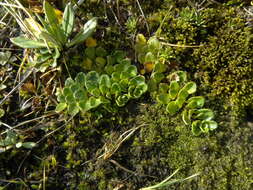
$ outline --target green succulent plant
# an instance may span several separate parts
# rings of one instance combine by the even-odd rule
[[[11,130],[7,130],[5,138],[0,140],[0,153],[4,152],[10,149],[15,147],[17,148],[21,148],[21,147],[25,148],[30,149],[36,146],[36,143],[32,142],[22,142],[21,138],[20,140],[18,135],[15,131]]]
[[[110,65],[112,67],[107,68],[108,74],[100,74],[95,71],[91,71],[86,74],[82,73],[78,73],[75,80],[69,78],[65,81],[65,85],[62,90],[58,89],[57,95],[57,99],[59,103],[56,108],[56,112],[60,112],[67,109],[67,113],[71,115],[75,115],[80,112],[86,112],[96,107],[100,106],[109,111],[113,111],[114,103],[119,107],[125,106],[127,102],[131,99],[135,99],[140,98],[142,94],[146,92],[148,87],[143,76],[137,75],[137,69],[135,65],[131,65],[130,61],[125,61],[120,64]]]
[[[138,61],[142,64],[144,68],[142,71],[143,75],[145,73],[151,73],[148,83],[148,89],[151,94],[155,94],[161,81],[166,77],[164,73],[167,71],[167,65],[165,64],[165,60],[161,54],[163,51],[162,46],[159,40],[154,36],[150,38],[147,41],[143,34],[138,34],[136,37],[136,42],[135,49],[137,53],[138,57]]]
[[[138,57],[138,61],[142,64],[144,68],[144,72],[149,73],[153,72],[157,72],[159,66],[160,70],[161,65],[160,64],[157,68],[157,64],[161,63],[161,61],[159,59],[159,53],[162,47],[161,44],[158,39],[154,36],[150,38],[147,41],[143,34],[139,34],[136,36],[136,40],[135,49],[137,53]],[[161,66],[164,67],[165,67],[165,65]],[[164,70],[164,68],[161,69]]]
[[[158,92],[156,96],[158,103],[166,105],[166,110],[171,116],[177,113],[184,107],[182,114],[182,119],[186,125],[191,125],[193,134],[195,135],[199,135],[202,133],[206,133],[213,130],[217,128],[217,123],[212,120],[214,116],[213,111],[209,109],[203,109],[203,107],[205,102],[205,98],[201,96],[197,96],[189,97],[197,91],[197,85],[193,81],[188,82],[186,72],[180,71],[176,71],[168,76],[169,81],[170,79],[170,84],[164,83],[159,84]]]
[[[30,37],[21,36],[10,39],[14,44],[23,48],[35,49],[36,55],[34,59],[36,65],[44,64],[44,68],[49,65],[56,67],[57,60],[60,56],[61,51],[81,43],[91,35],[94,31],[96,27],[97,23],[97,19],[95,18],[90,19],[84,26],[79,33],[75,35],[72,39],[70,37],[74,28],[74,13],[73,6],[69,2],[64,11],[63,16],[60,20],[55,12],[55,9],[45,0],[43,4],[43,8],[45,15],[45,20],[38,15],[36,15],[41,24],[34,20],[35,15],[31,15],[23,22],[17,22],[21,23],[21,27],[27,29],[23,32]]]

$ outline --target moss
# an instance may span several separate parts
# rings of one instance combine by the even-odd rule
[[[249,152],[253,149],[248,144],[252,139],[252,133],[253,127],[252,123],[240,123],[240,128],[231,126],[228,120],[224,117],[216,118],[223,121],[219,123],[219,130],[208,136],[194,137],[186,126],[180,125],[175,118],[171,118],[163,112],[163,109],[158,109],[154,106],[150,106],[148,110],[144,112],[138,120],[144,121],[149,125],[141,129],[140,133],[136,136],[131,149],[128,153],[128,157],[132,166],[137,169],[137,173],[160,177],[158,179],[163,179],[173,171],[179,168],[181,169],[179,173],[176,177],[181,178],[191,175],[198,172],[202,172],[200,176],[190,182],[186,182],[179,185],[175,185],[171,189],[225,189],[240,189],[241,186],[245,189],[251,189],[253,172],[252,167],[252,156]],[[154,184],[156,180],[146,177],[141,180],[145,185],[150,184]],[[144,184],[136,184],[139,189]],[[133,183],[136,179],[131,180]],[[156,118],[159,114],[159,119]],[[138,179],[138,175],[135,177]]]
[[[253,88],[252,71],[252,61],[253,51],[252,41],[253,37],[251,28],[245,26],[245,20],[239,17],[237,11],[234,9],[229,9],[227,15],[224,15],[224,24],[218,29],[213,31],[215,35],[209,36],[208,43],[203,47],[195,50],[193,55],[198,59],[198,66],[197,64],[198,72],[202,73],[201,81],[204,81],[203,86],[205,85],[210,88],[210,92],[209,96],[219,97],[227,102],[223,105],[236,112],[243,113],[246,107],[252,107],[253,97],[252,92]]]

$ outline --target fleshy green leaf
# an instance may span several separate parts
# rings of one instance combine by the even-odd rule
[[[93,71],[89,72],[86,76],[85,86],[90,93],[95,89],[98,88],[99,76],[99,75],[96,71]]]
[[[169,89],[169,94],[171,99],[175,99],[176,98],[178,93],[180,89],[180,87],[177,81],[171,81]]]
[[[97,65],[101,68],[103,68],[106,63],[106,59],[105,59],[102,57],[96,57],[95,61]]]
[[[65,103],[59,103],[56,107],[55,111],[58,113],[62,111],[66,108],[67,108],[67,104]]]
[[[148,87],[145,83],[141,84],[136,86],[137,87],[131,86],[130,85],[129,91],[129,95],[134,98],[138,98],[147,91]]]
[[[156,81],[152,78],[147,82],[148,84],[148,89],[150,93],[151,91],[151,93],[156,91],[157,89],[157,85]]]
[[[66,102],[69,104],[75,103],[76,101],[76,100],[73,95],[74,94],[69,94],[71,95],[67,95],[65,98]]]
[[[68,113],[73,116],[74,116],[79,113],[79,108],[76,103],[70,103],[68,106]]]
[[[45,43],[43,42],[41,42],[33,40],[23,37],[19,36],[21,37],[12,38],[10,39],[12,43],[13,43],[18,46],[24,48],[33,48],[31,49],[36,48],[34,49],[39,48],[43,48],[47,47]]]
[[[169,94],[163,93],[157,95],[157,99],[158,103],[163,104],[168,104],[170,100],[170,98]]]
[[[129,99],[128,95],[120,95],[122,96],[118,96],[118,99],[117,97],[116,102],[119,107],[123,107],[128,101]]]
[[[162,73],[166,71],[167,70],[167,66],[164,64],[159,62],[155,64],[154,67],[154,72]]]
[[[65,103],[65,96],[61,93],[57,95],[57,101],[61,103]]]
[[[81,100],[82,101],[78,102],[78,105],[81,111],[84,112],[88,111],[89,109],[87,102],[87,100]]]
[[[196,92],[197,87],[196,83],[192,82],[189,82],[182,88],[188,92],[188,94],[192,94]]]
[[[160,83],[165,77],[164,74],[156,72],[154,72],[151,77],[152,78],[153,78],[156,83]]]
[[[65,82],[65,87],[66,87],[70,86],[74,84],[74,80],[72,78],[68,78]]]
[[[30,149],[36,146],[37,144],[33,142],[24,142],[23,144],[22,142],[22,147],[29,149]]]
[[[122,60],[126,57],[126,53],[124,51],[116,50],[118,51],[114,51],[113,56],[115,59],[117,63],[121,63]]]
[[[179,111],[179,109],[180,109],[175,101],[170,102],[167,106],[166,109],[166,110],[170,115],[174,115],[175,113]]]
[[[204,97],[200,96],[195,96],[197,97],[192,97],[187,101],[188,103],[186,107],[187,108],[191,109],[202,108],[204,105],[205,101]]]
[[[166,83],[160,83],[159,86],[159,92],[162,93],[167,93],[169,89],[169,85]]]
[[[214,116],[214,114],[212,110],[208,109],[200,109],[196,111],[196,114],[198,114],[194,117],[197,119],[202,120],[212,120]]]
[[[41,64],[47,61],[51,58],[52,58],[52,55],[51,54],[47,54],[43,55],[44,54],[40,54],[37,56],[36,63],[37,64]]]
[[[86,100],[87,98],[87,92],[84,90],[82,89],[77,90],[74,94],[74,97],[78,100]]]
[[[202,121],[202,128],[200,128],[204,131],[207,131],[207,133],[210,129],[210,131],[215,130],[218,126],[217,122],[216,122],[212,120],[208,121]]]
[[[68,96],[73,94],[70,88],[69,87],[65,87],[63,90],[63,94],[64,96]]]
[[[86,102],[86,106],[88,109],[89,110],[98,106],[102,103],[100,99],[98,98],[90,97],[88,101]]]
[[[77,91],[81,88],[80,84],[75,82],[76,83],[73,83],[70,87],[70,88],[73,93]]]
[[[115,65],[114,64],[114,68],[115,72],[121,73],[122,72],[127,70],[127,69],[130,65],[131,64],[120,63]]]
[[[129,86],[129,82],[128,78],[124,79],[123,79],[119,81],[119,86],[120,84],[121,91],[126,92],[127,92],[128,86]]]
[[[182,119],[185,124],[188,125],[191,123],[191,115],[189,111],[190,110],[185,109],[182,113]]]
[[[85,40],[93,33],[95,29],[97,24],[97,19],[95,18],[93,18],[89,20],[84,26],[82,30],[82,31],[79,32],[70,43],[67,44],[67,47],[72,47],[70,46],[76,45],[83,42]]]
[[[120,80],[120,73],[118,72],[113,72],[111,76],[112,81],[119,82]]]
[[[105,68],[106,73],[110,75],[115,71],[114,66],[111,65],[107,65]],[[107,60],[107,62],[108,62],[108,61]]]
[[[5,112],[4,110],[0,108],[0,118],[4,116]]]
[[[181,89],[178,94],[178,96],[176,100],[176,102],[179,108],[181,108],[185,102],[187,98],[189,95],[187,91],[185,89]]]
[[[74,11],[72,6],[69,2],[65,8],[63,16],[62,28],[64,33],[67,39],[68,36],[69,38],[69,36],[72,32],[74,25]]]
[[[130,86],[135,86],[145,83],[145,77],[140,75],[134,77],[130,80],[129,85]]]
[[[139,44],[144,45],[148,42],[147,41],[144,35],[139,33],[139,34],[136,35],[136,43]]]
[[[10,130],[8,130],[7,133],[7,135],[5,139],[4,140],[4,144],[5,146],[12,145],[16,144],[17,139],[17,135],[14,131]]]
[[[150,38],[147,43],[150,51],[155,52],[159,51],[160,47],[161,47],[160,44],[159,40],[154,36]]]
[[[111,89],[111,93],[116,95],[116,96],[121,92],[121,88],[119,84],[115,82],[115,83],[112,84]]]
[[[120,78],[123,79],[135,77],[137,74],[137,68],[133,65],[131,65],[127,67],[125,71],[121,72]]]
[[[107,51],[103,48],[101,47],[97,47],[95,51],[96,56],[101,57],[105,57],[107,55]]]
[[[10,60],[12,53],[8,51],[4,51],[6,52],[0,52],[0,65],[4,66],[2,65],[5,65],[9,60],[10,62]]]
[[[111,82],[110,77],[108,75],[104,74],[100,76],[99,83],[99,88],[102,94],[106,94],[109,90],[110,92]]]
[[[90,93],[94,96],[96,97],[100,96],[101,92],[100,92],[99,88],[99,87],[92,90],[91,91]]]
[[[193,122],[192,125],[192,129],[191,129],[193,134],[197,136],[201,134],[202,132],[200,126],[201,128],[202,122],[199,120],[197,120]]]
[[[88,58],[93,59],[95,59],[95,48],[93,47],[89,47],[85,49],[85,54]]]
[[[80,73],[79,72],[75,78],[75,81],[80,84],[80,87],[84,87],[85,85],[85,74],[81,72]]]
[[[57,15],[56,15],[53,7],[46,1],[45,0],[43,6],[45,15],[47,20],[50,25],[60,24],[59,23],[59,22],[57,18]]]
[[[21,148],[22,146],[22,142],[18,142],[17,144],[16,142],[16,148]]]
[[[155,62],[156,61],[155,57],[152,52],[148,52],[147,54],[146,52],[145,58],[145,62]]]

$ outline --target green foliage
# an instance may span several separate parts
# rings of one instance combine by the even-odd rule
[[[141,95],[147,91],[147,86],[145,82],[145,78],[141,75],[137,75],[137,68],[129,62],[123,62],[120,64],[110,65],[111,67],[109,74],[100,74],[95,71],[91,71],[86,74],[80,72],[73,81],[70,77],[66,80],[64,88],[57,93],[59,103],[56,108],[56,112],[60,112],[67,109],[67,113],[71,115],[75,115],[80,112],[80,111],[84,113],[94,108],[100,106],[109,111],[114,111],[114,102],[119,107],[125,106],[127,102],[131,99],[137,99],[141,97]],[[107,66],[107,71],[109,66]]]
[[[0,118],[4,116],[5,112],[4,110],[0,108]]]
[[[26,19],[26,27],[30,30],[28,30],[33,36],[29,38],[22,36],[10,39],[14,44],[23,48],[38,49],[36,53],[35,60],[35,64],[39,65],[43,63],[45,68],[49,65],[55,67],[57,60],[60,56],[60,52],[65,49],[76,45],[81,43],[89,37],[94,31],[96,27],[97,23],[97,19],[95,18],[90,19],[84,26],[79,33],[74,36],[73,39],[70,39],[74,26],[74,13],[73,6],[69,2],[65,8],[62,20],[58,18],[53,7],[45,0],[43,4],[43,8],[45,15],[45,20],[38,15],[36,15],[40,22],[41,22],[42,26],[32,18]],[[53,62],[49,62],[52,58]]]
[[[100,73],[102,72],[104,68],[108,61],[107,58],[107,56],[109,56],[106,50],[103,48],[99,46],[97,47],[87,47],[85,50],[84,54],[85,54],[84,58],[83,65],[86,70],[94,70]]]
[[[154,72],[164,72],[159,70],[166,70],[166,69],[165,65],[161,66],[162,65],[157,66],[157,64],[161,62],[158,55],[159,55],[159,51],[160,51],[162,47],[158,39],[154,36],[148,39],[147,41],[143,34],[138,34],[136,37],[136,42],[135,49],[137,53],[138,57],[138,61],[143,65],[145,72],[150,73],[153,71]]]
[[[182,119],[186,125],[191,125],[192,129],[192,133],[195,135],[199,135],[202,133],[207,133],[217,128],[217,123],[212,120],[214,116],[213,112],[209,109],[202,109],[205,101],[204,97],[200,96],[194,96],[188,99],[188,97],[196,92],[197,88],[196,83],[192,82],[187,82],[187,77],[185,72],[181,71],[176,71],[168,76],[170,83],[169,85],[165,83],[160,83],[158,90],[158,93],[156,93],[156,98],[158,103],[166,105],[166,110],[170,115],[174,115],[180,111],[184,107],[182,114]]]
[[[5,152],[5,151],[15,147],[18,148],[24,147],[25,148],[30,149],[36,146],[36,143],[32,142],[22,142],[19,138],[18,134],[12,130],[7,130],[6,135],[6,137],[5,138],[0,140],[0,153]]]

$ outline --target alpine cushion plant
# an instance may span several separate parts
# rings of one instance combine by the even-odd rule
[[[80,112],[84,113],[92,109],[100,106],[106,110],[110,112],[114,112],[115,108],[115,104],[118,107],[123,107],[131,99],[135,99],[140,98],[142,94],[146,92],[148,87],[143,76],[137,74],[137,70],[136,66],[130,64],[130,62],[123,62],[123,63],[112,66],[109,73],[105,74],[100,74],[95,71],[91,71],[86,74],[82,73],[78,73],[75,80],[69,78],[65,81],[65,85],[63,89],[58,89],[57,95],[57,99],[59,103],[56,108],[56,112],[60,112],[64,110],[69,114],[73,116]]]
[[[204,104],[205,102],[205,98],[201,96],[194,96],[189,98],[189,96],[195,93],[197,89],[197,85],[193,81],[188,82],[186,72],[181,71],[177,71],[169,75],[168,79],[170,80],[170,84],[164,83],[159,84],[158,92],[156,96],[158,103],[166,105],[166,111],[171,115],[178,113],[184,106],[184,109],[182,113],[182,117],[183,121],[186,125],[191,125],[193,135],[199,135],[202,133],[207,133],[217,128],[217,123],[212,120],[214,116],[213,111],[209,109],[203,109]]]
[[[70,39],[74,26],[74,13],[73,6],[69,2],[64,11],[63,18],[59,19],[56,13],[54,8],[45,0],[43,4],[43,8],[45,15],[45,20],[40,16],[36,14],[36,16],[41,23],[36,22],[32,16],[29,18],[25,19],[24,26],[29,30],[25,32],[28,37],[22,36],[10,39],[14,44],[23,48],[37,49],[40,51],[37,51],[38,54],[35,62],[39,64],[45,62],[51,58],[54,60],[52,66],[56,66],[56,61],[60,56],[60,52],[66,48],[69,48],[76,45],[81,43],[91,35],[94,31],[96,27],[97,23],[97,19],[95,18],[90,19],[84,26],[79,33],[76,34],[73,39]]]

